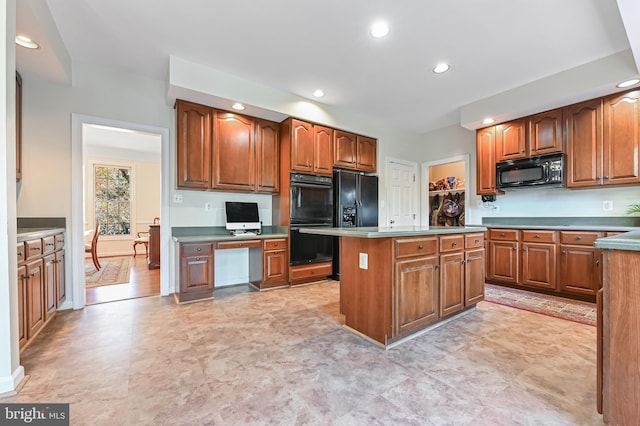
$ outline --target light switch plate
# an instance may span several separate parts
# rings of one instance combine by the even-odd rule
[[[183,202],[183,198],[182,194],[174,194],[173,197],[173,202],[176,203],[181,203]]]
[[[360,269],[364,269],[367,270],[368,268],[368,254],[366,253],[359,253],[359,265]]]
[[[205,204],[205,211],[208,212],[209,212],[213,211],[213,207],[212,203],[208,202],[206,203]]]
[[[609,200],[607,201],[603,201],[602,204],[602,210],[605,211],[612,211],[613,209],[613,201]]]

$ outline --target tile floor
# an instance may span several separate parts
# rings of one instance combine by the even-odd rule
[[[59,314],[23,355],[23,364],[30,377],[19,394],[2,402],[67,402],[71,404],[71,425],[233,425],[237,424],[316,425],[519,425],[600,425],[602,420],[595,410],[595,328],[482,301],[474,312],[386,352],[341,328],[337,282],[260,293],[235,289],[210,301],[177,306],[171,297],[151,297],[90,306],[83,310]]]

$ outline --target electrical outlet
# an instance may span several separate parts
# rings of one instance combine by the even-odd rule
[[[212,203],[208,202],[206,203],[205,204],[205,211],[207,212],[211,212],[213,211],[213,207]]]
[[[359,253],[359,265],[360,269],[368,269],[368,254],[366,253]]]
[[[613,201],[609,200],[607,201],[603,201],[602,204],[602,210],[605,211],[612,211],[613,209]]]
[[[183,201],[183,195],[181,194],[174,194],[173,197],[173,202],[176,203],[182,203]]]

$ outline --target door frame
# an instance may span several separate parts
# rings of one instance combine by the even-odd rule
[[[413,167],[416,178],[412,190],[412,209],[415,210],[420,208],[417,198],[419,193],[417,185],[419,185],[420,177],[418,174],[418,163],[410,161],[389,157],[385,157],[385,194],[386,198],[385,219],[385,227],[389,226],[391,208],[390,203],[391,199],[390,194],[391,194],[390,175],[389,171],[392,164],[398,164]],[[414,226],[416,223],[417,217],[414,221]],[[420,216],[418,211],[416,216]]]
[[[421,226],[428,226],[429,198],[429,167],[462,161],[465,161],[465,192],[464,205],[465,217],[467,216],[470,196],[469,191],[470,176],[469,168],[470,154],[464,154],[458,156],[450,157],[443,159],[422,163],[421,172],[421,193]]]
[[[70,258],[72,283],[72,307],[66,300],[62,308],[82,309],[85,305],[84,248],[84,177],[82,124],[89,124],[120,128],[136,131],[159,134],[161,138],[161,203],[160,244],[165,247],[170,248],[170,164],[169,160],[170,152],[169,129],[165,128],[80,114],[72,112],[72,164],[71,183],[72,195],[71,226],[67,228],[71,249]],[[161,250],[161,258],[160,263],[167,266],[160,269],[160,294],[164,296],[169,295],[169,250]]]

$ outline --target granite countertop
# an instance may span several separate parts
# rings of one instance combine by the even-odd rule
[[[231,235],[229,230],[224,227],[172,227],[172,237],[173,241],[181,243],[190,242],[225,241],[235,241],[260,239],[281,238],[288,238],[288,231],[287,227],[277,226],[263,226],[261,234],[253,235]]]
[[[438,226],[424,227],[365,227],[343,228],[300,228],[301,233],[346,237],[367,238],[403,237],[412,236],[424,236],[446,234],[466,233],[477,232],[484,232],[487,228],[483,226],[443,227]]]
[[[640,251],[640,229],[623,234],[604,238],[597,239],[593,245],[597,248],[619,250]]]
[[[596,231],[619,231],[624,232],[636,230],[640,229],[640,217],[625,216],[621,217],[616,217],[611,217],[485,217],[482,221],[482,226],[489,228],[524,229],[573,230]]]
[[[42,227],[40,228],[17,228],[17,242],[22,242],[34,239],[42,238],[55,235],[61,233],[65,232],[65,228],[51,227]]]
[[[572,225],[568,224],[548,225],[522,225],[493,223],[491,224],[482,224],[487,228],[517,229],[559,230],[566,230],[570,231],[572,230],[595,231],[612,231],[610,232],[618,231],[625,232],[637,230],[637,227],[602,225]]]

